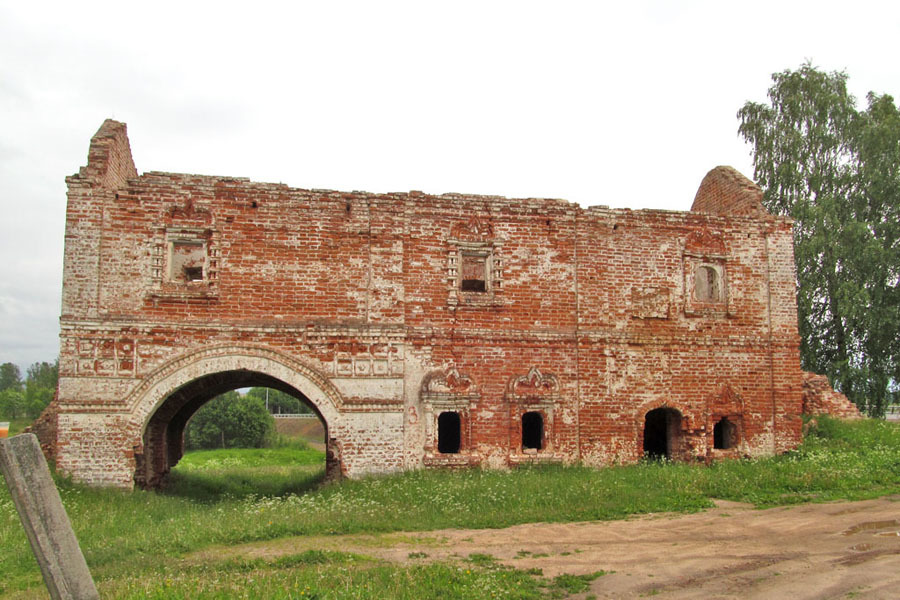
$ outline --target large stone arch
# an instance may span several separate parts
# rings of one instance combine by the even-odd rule
[[[145,487],[155,486],[181,456],[183,449],[183,430],[189,417],[212,396],[230,389],[255,385],[273,387],[299,397],[310,405],[325,425],[327,450],[326,468],[329,478],[342,474],[340,439],[338,435],[343,400],[341,394],[328,379],[298,360],[269,348],[250,345],[221,345],[191,351],[167,362],[148,375],[124,400],[132,419],[129,429],[139,433],[134,448],[135,483]]]

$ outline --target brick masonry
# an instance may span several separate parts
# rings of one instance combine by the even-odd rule
[[[426,467],[479,465],[500,468],[535,462],[583,463],[598,466],[639,460],[646,449],[680,461],[767,455],[791,449],[800,441],[803,375],[799,363],[791,221],[765,213],[759,188],[732,169],[718,166],[704,179],[691,212],[582,207],[565,201],[412,192],[383,194],[298,189],[237,178],[136,171],[124,124],[107,120],[91,140],[88,165],[67,179],[68,195],[58,398],[37,432],[60,470],[88,483],[123,487],[156,485],[182,455],[184,426],[195,410],[214,395],[239,386],[266,385],[301,397],[325,423],[329,473],[350,476]]]
[[[824,414],[840,418],[853,420],[863,418],[857,406],[850,401],[844,394],[833,390],[826,376],[807,372],[804,376],[803,385],[803,413],[812,416]]]

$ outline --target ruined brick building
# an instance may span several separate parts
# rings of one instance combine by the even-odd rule
[[[582,207],[562,200],[409,193],[378,194],[299,189],[236,178],[135,171],[124,124],[107,120],[91,141],[87,166],[69,178],[61,327],[59,397],[35,428],[60,469],[85,482],[125,487],[155,485],[182,456],[184,425],[203,403],[228,389],[264,385],[288,392],[311,406],[326,426],[329,472],[351,476],[425,467],[480,466],[500,468],[535,462],[581,463],[598,466],[638,460],[645,452],[682,460],[777,453],[794,447],[800,439],[803,374],[799,362],[791,222],[763,210],[759,188],[729,167],[715,168],[703,181],[690,212]]]

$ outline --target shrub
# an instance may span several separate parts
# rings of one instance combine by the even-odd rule
[[[266,410],[264,402],[258,398],[244,396],[232,391],[214,398],[196,412],[189,422],[185,434],[185,441],[187,449],[234,448],[262,448],[274,434],[274,419]]]

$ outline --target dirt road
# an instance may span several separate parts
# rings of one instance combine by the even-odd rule
[[[521,525],[499,530],[448,530],[379,536],[352,536],[296,538],[219,550],[217,555],[276,556],[313,548],[330,548],[356,552],[402,563],[423,560],[409,557],[426,554],[425,560],[458,559],[473,553],[490,554],[502,563],[519,568],[540,568],[546,576],[614,571],[593,581],[591,592],[599,598],[635,598],[651,596],[662,598],[747,599],[900,598],[900,495],[870,501],[806,505],[760,510],[742,504],[719,502],[717,508],[691,515],[648,515],[624,521]]]

